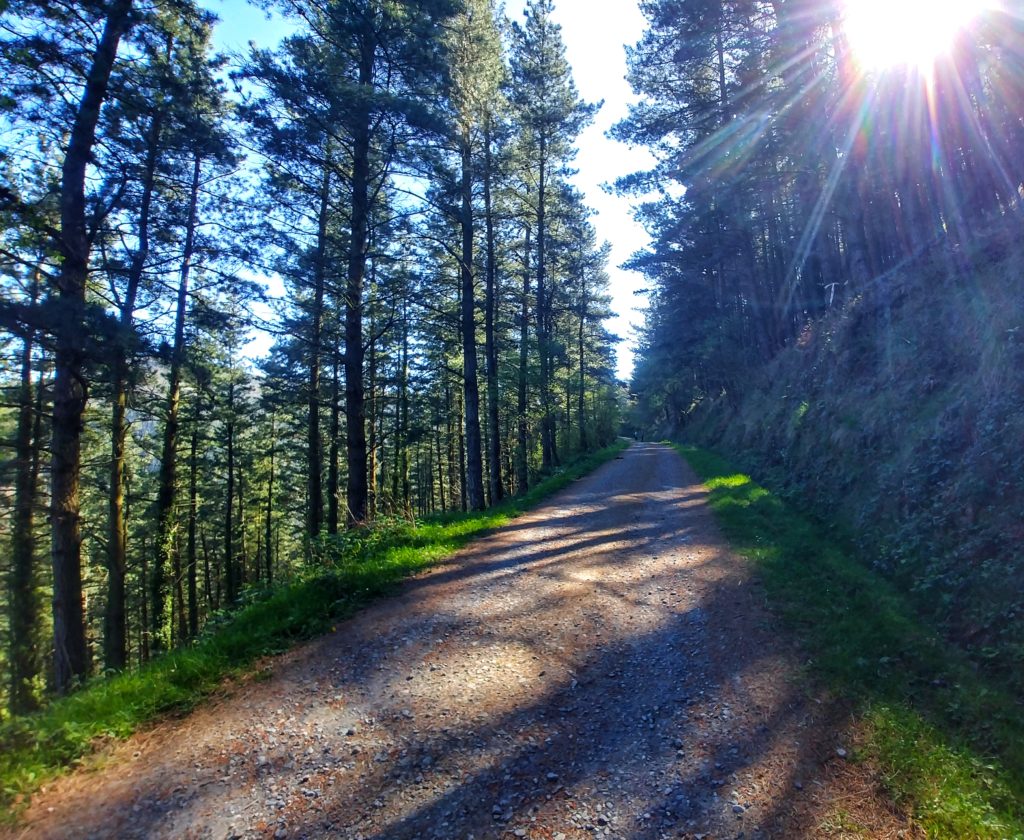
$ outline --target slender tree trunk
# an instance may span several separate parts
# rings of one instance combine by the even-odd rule
[[[527,404],[529,316],[531,232],[527,227],[525,236],[524,265],[520,320],[519,360],[517,404],[517,427],[516,480],[517,492],[521,495],[527,491],[529,483],[528,468],[528,445]]]
[[[226,593],[228,603],[232,605],[236,603],[239,594],[235,572],[233,511],[235,491],[234,425],[234,382],[229,384],[228,397],[228,407],[229,417],[226,424],[227,467],[226,498],[223,541]]]
[[[367,501],[369,518],[372,522],[377,516],[377,472],[378,468],[377,413],[378,409],[377,396],[376,307],[372,307],[370,317],[370,335],[374,337],[370,344],[367,368],[368,406],[367,426],[369,431],[368,452],[368,496]],[[376,296],[376,280],[371,278],[371,299]],[[375,279],[376,269],[374,264],[370,276]]]
[[[176,521],[174,513],[174,502],[177,489],[177,454],[181,384],[186,352],[185,331],[190,278],[198,225],[198,206],[202,165],[202,156],[194,154],[188,212],[185,228],[185,239],[176,298],[175,321],[161,454],[156,507],[156,517],[158,530],[156,563],[153,576],[152,591],[154,610],[163,610],[165,569],[174,562]],[[155,622],[163,620],[154,616],[154,635],[158,632]],[[194,552],[194,533],[189,541]],[[195,478],[194,469],[190,481]]]
[[[36,460],[35,449],[42,443],[33,432],[35,428],[35,403],[32,380],[33,367],[34,333],[30,330],[23,339],[15,446],[15,498],[13,515],[8,598],[9,626],[9,660],[10,678],[8,703],[11,714],[23,714],[36,710],[39,705],[35,684],[42,669],[37,652],[37,638],[40,609],[35,551],[34,516],[37,488],[37,473],[33,466]],[[32,303],[35,303],[39,280],[38,270],[33,281]]]
[[[149,231],[163,117],[158,111],[151,119],[146,139],[147,151],[142,182],[142,191],[137,232],[138,246],[131,258],[120,315],[120,343],[113,349],[116,355],[113,363],[110,489],[108,503],[108,588],[104,640],[105,666],[109,669],[122,669],[126,663],[125,585],[127,557],[127,526],[124,509],[125,491],[126,443],[128,430],[127,417],[130,343],[137,297],[149,254]],[[157,623],[163,620],[161,605],[154,599],[152,617],[154,622],[152,645],[157,651],[163,638]],[[161,568],[158,559],[157,574]]]
[[[402,301],[402,342],[400,363],[398,403],[396,407],[396,439],[394,497],[401,500],[403,516],[409,517],[412,515],[408,444],[409,407],[408,387],[409,322],[408,315],[408,301]]]
[[[119,669],[124,668],[126,655],[125,580],[127,549],[127,532],[124,510],[125,449],[127,433],[127,387],[128,367],[126,358],[120,357],[114,361],[113,406],[111,449],[110,488],[108,500],[107,571],[107,601],[104,619],[104,658],[106,669]],[[153,648],[159,649],[159,627],[153,625]],[[152,615],[154,622],[163,620],[158,616],[157,605],[154,599]]]
[[[472,158],[469,134],[462,138],[461,161],[461,228],[462,238],[461,261],[461,314],[463,365],[463,398],[465,418],[465,446],[466,452],[465,493],[469,507],[473,510],[484,510],[484,497],[481,435],[479,411],[479,385],[476,346],[476,313],[473,269],[474,265],[472,171]]]
[[[537,215],[537,282],[536,327],[538,339],[541,409],[542,470],[548,471],[555,465],[551,397],[550,343],[548,331],[546,273],[546,177],[546,139],[542,133],[540,140]]]
[[[282,530],[279,526],[275,531],[274,564],[279,570],[280,566],[281,539]]]
[[[184,587],[185,583],[185,571],[182,565],[180,547],[175,539],[172,567],[174,578],[174,601],[176,616],[176,634],[171,636],[180,644],[188,639],[187,610]]]
[[[197,484],[198,462],[198,430],[199,412],[197,399],[197,404],[190,441],[189,474],[189,499],[187,533],[187,549],[189,604],[189,637],[194,638],[198,635],[199,623],[199,609],[197,587],[197,575],[196,536],[198,509],[198,491]],[[207,588],[209,584],[208,578],[206,582]]]
[[[139,654],[139,664],[142,665],[150,660],[150,626],[148,614],[148,609],[149,568],[145,537],[143,537],[143,550],[141,555],[139,585],[140,620],[139,627],[140,637]]]
[[[272,527],[273,515],[273,498],[275,473],[276,436],[275,417],[271,415],[271,442],[269,456],[270,460],[265,513],[265,535],[264,539],[266,555],[265,560],[265,573],[266,583],[269,588],[273,585],[272,541],[273,533]],[[337,513],[337,499],[335,486],[335,513]],[[335,383],[337,383],[337,365],[335,361]],[[337,401],[337,390],[335,386],[335,409]],[[336,465],[336,446],[334,462]],[[334,534],[338,530],[335,526]]]
[[[327,233],[329,214],[330,180],[329,152],[323,169],[318,217],[318,228],[314,275],[314,296],[311,314],[311,328],[308,391],[307,455],[307,488],[308,492],[307,531],[309,537],[314,538],[319,535],[323,522],[322,455],[320,429],[320,370],[326,267]]]
[[[422,515],[423,509],[422,471],[419,451],[417,447],[415,458],[415,467],[417,494],[417,513]]]
[[[427,460],[425,466],[425,473],[424,478],[429,490],[428,502],[426,508],[426,513],[432,513],[436,510],[435,497],[435,479],[432,444],[427,439]]]
[[[457,418],[457,430],[459,467],[460,509],[462,512],[466,512],[468,508],[468,497],[466,476],[467,470],[466,434],[463,425],[463,417],[462,406],[460,406],[456,414]],[[481,494],[483,488],[481,484]]]
[[[351,527],[363,524],[367,519],[368,498],[367,475],[366,414],[363,374],[364,353],[362,324],[363,310],[363,285],[366,265],[370,206],[370,166],[371,132],[369,112],[359,113],[352,135],[351,220],[345,307],[345,336],[347,487],[347,524]],[[361,49],[358,84],[369,93],[372,88],[376,45],[372,35],[367,35]]]
[[[401,384],[399,383],[399,390],[396,396],[396,402],[393,429],[394,449],[391,476],[391,487],[390,494],[392,502],[391,508],[393,514],[402,508],[401,500],[400,477],[402,450],[403,444],[401,438]]]
[[[484,142],[485,170],[483,176],[485,223],[486,239],[485,304],[485,358],[488,425],[488,470],[491,504],[498,504],[504,496],[504,490],[501,473],[501,442],[499,408],[498,365],[498,347],[495,332],[495,322],[497,303],[497,262],[492,195],[493,164],[491,126],[491,120],[489,114],[485,121]]]
[[[340,411],[340,375],[339,371],[340,361],[336,348],[333,356],[331,398],[330,438],[328,461],[328,515],[327,530],[330,535],[338,534],[340,518]]]
[[[445,403],[443,417],[444,436],[446,443],[445,461],[448,475],[448,498],[452,510],[456,507],[456,494],[460,492],[462,484],[461,466],[456,462],[455,453],[455,444],[456,434],[453,428],[453,418],[458,414],[461,418],[461,406],[453,407],[452,392],[449,379],[445,378]]]
[[[578,345],[577,349],[579,372],[578,408],[577,412],[579,431],[579,447],[581,452],[588,451],[590,444],[587,434],[585,408],[586,374],[585,343],[585,329],[588,316],[588,302],[586,277],[581,274],[581,306],[578,333]]]
[[[83,95],[76,112],[62,169],[60,196],[61,234],[56,244],[61,260],[57,283],[59,298],[64,310],[62,326],[56,337],[54,364],[54,397],[51,450],[51,548],[53,579],[54,684],[58,693],[66,693],[89,672],[89,657],[85,633],[81,565],[80,498],[81,442],[88,391],[85,364],[88,330],[86,324],[86,288],[91,244],[86,221],[85,178],[95,139],[95,133],[121,37],[131,24],[132,0],[115,0],[110,8],[86,78]]]
[[[263,554],[263,539],[264,535],[263,520],[263,511],[261,507],[256,509],[255,521],[256,545],[254,551],[252,565],[253,582],[257,584],[262,584],[263,566],[262,562]]]
[[[437,464],[437,475],[438,489],[441,511],[443,512],[447,511],[444,471],[444,457],[442,451],[441,432],[439,423],[435,428],[435,437]]]
[[[246,545],[246,529],[244,500],[245,496],[245,477],[241,459],[238,459],[237,468],[237,481],[238,521],[236,526],[237,540],[237,559],[236,563],[238,587],[237,592],[240,597],[242,589],[249,583],[248,570],[249,566]]]
[[[205,529],[200,529],[200,542],[203,555],[204,577],[204,589],[206,597],[208,611],[216,611],[219,607],[219,579],[213,572],[211,567],[209,547],[207,542]]]

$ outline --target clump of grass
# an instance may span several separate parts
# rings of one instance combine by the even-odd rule
[[[413,523],[393,522],[321,544],[323,564],[227,616],[192,645],[169,653],[136,671],[96,679],[71,696],[57,700],[40,713],[7,721],[0,729],[0,801],[13,816],[37,787],[90,753],[96,745],[110,739],[125,739],[141,726],[169,713],[187,711],[230,679],[245,674],[260,657],[284,651],[298,641],[326,632],[334,622],[347,616],[406,577],[442,559],[481,533],[497,528],[621,452],[628,444],[623,441],[580,459],[538,483],[531,491],[484,512],[440,516]]]
[[[856,559],[856,549],[839,541],[713,453],[693,447],[677,447],[710,489],[709,502],[729,542],[757,565],[772,604],[796,630],[814,656],[815,669],[860,711],[866,726],[862,753],[876,762],[890,795],[911,805],[916,818],[932,838],[993,838],[1024,837],[1024,716],[1020,705],[1007,689],[985,681],[964,654],[945,644],[938,634],[918,616],[907,597]]]

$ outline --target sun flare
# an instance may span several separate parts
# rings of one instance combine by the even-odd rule
[[[926,71],[951,47],[958,32],[980,13],[986,4],[986,0],[845,0],[844,27],[851,50],[860,64],[869,69],[884,69],[896,66],[911,66]]]

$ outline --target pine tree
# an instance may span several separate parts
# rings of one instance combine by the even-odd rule
[[[579,98],[565,54],[559,26],[553,22],[553,0],[531,0],[526,5],[524,25],[514,25],[511,58],[512,98],[522,133],[522,156],[532,181],[536,252],[536,328],[538,337],[543,468],[549,470],[558,463],[552,384],[554,374],[547,244],[547,216],[551,181],[564,174],[575,153],[573,142],[601,105],[586,104]]]
[[[463,400],[465,407],[465,441],[467,456],[466,489],[471,510],[481,510],[485,504],[484,495],[477,350],[474,241],[474,151],[480,141],[491,142],[481,132],[492,118],[493,105],[503,73],[500,41],[491,0],[467,0],[466,5],[448,26],[448,45],[451,79],[450,99],[453,112],[454,135],[459,161],[459,183],[461,243],[460,266],[461,333],[463,366]]]
[[[82,597],[82,568],[79,482],[81,469],[82,428],[89,387],[86,371],[86,359],[90,342],[89,315],[86,292],[92,243],[86,208],[86,173],[96,140],[96,132],[122,37],[133,23],[132,0],[113,0],[100,10],[94,23],[100,34],[94,44],[77,105],[72,107],[68,142],[62,163],[59,200],[60,226],[54,242],[61,261],[55,284],[63,322],[55,337],[51,459],[51,548],[53,575],[54,685],[62,694],[87,675],[90,665],[86,639]],[[31,4],[17,5],[14,12],[34,13]],[[43,13],[42,25],[61,22]]]

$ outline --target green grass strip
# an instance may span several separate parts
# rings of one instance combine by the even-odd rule
[[[40,713],[11,720],[0,727],[0,801],[11,818],[38,787],[90,753],[105,740],[126,738],[139,728],[169,713],[186,711],[221,687],[226,679],[243,675],[259,657],[284,651],[297,642],[324,633],[336,621],[347,616],[406,577],[441,560],[477,536],[501,526],[620,453],[629,444],[622,439],[610,447],[580,459],[542,481],[523,496],[510,499],[486,512],[438,516],[414,523],[394,522],[324,541],[321,548],[330,567],[318,564],[290,583],[272,591],[226,617],[194,643],[166,655],[133,672],[95,679],[73,695],[57,700]]]
[[[908,598],[857,558],[857,551],[800,514],[714,453],[688,446],[676,446],[710,490],[709,503],[727,539],[760,570],[772,607],[794,628],[814,658],[814,668],[835,691],[849,700],[865,722],[865,739],[857,754],[875,763],[892,798],[909,804],[919,825],[933,838],[1024,838],[1024,706],[1003,687],[988,683],[956,648],[947,644],[915,613]]]

